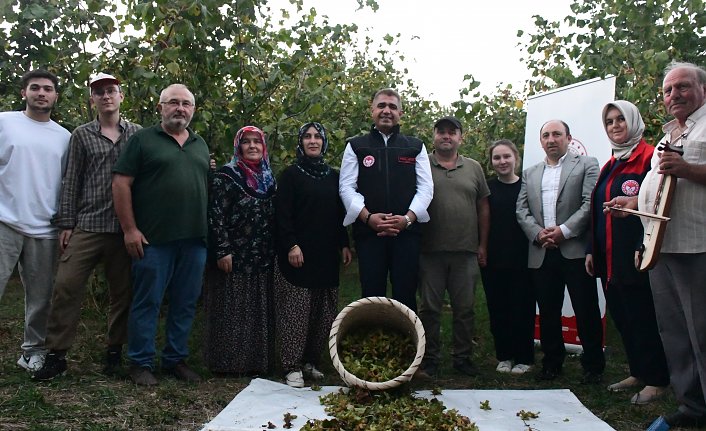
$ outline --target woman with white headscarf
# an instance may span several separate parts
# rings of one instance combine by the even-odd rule
[[[630,377],[608,386],[608,390],[615,392],[642,389],[632,397],[631,404],[646,404],[663,397],[669,382],[669,376],[664,352],[657,326],[652,295],[647,273],[636,271],[634,255],[643,238],[642,223],[638,217],[625,217],[624,213],[608,210],[612,206],[635,208],[641,183],[649,170],[654,147],[648,145],[642,137],[645,126],[637,107],[630,102],[619,100],[607,104],[602,111],[603,123],[612,147],[612,157],[603,167],[592,195],[591,207],[592,229],[586,257],[586,269],[589,274],[601,279],[610,313],[623,341],[629,365]]]

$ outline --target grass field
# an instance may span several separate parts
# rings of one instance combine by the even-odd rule
[[[96,277],[92,284],[91,295],[86,300],[75,346],[69,353],[69,373],[49,383],[35,383],[15,364],[20,352],[24,312],[22,288],[17,278],[12,278],[0,303],[0,430],[84,430],[88,431],[121,430],[197,430],[222,410],[240,390],[247,386],[249,379],[212,376],[203,365],[200,338],[203,314],[199,312],[192,337],[192,352],[189,362],[206,379],[200,385],[188,385],[159,375],[160,385],[155,388],[136,387],[126,376],[109,378],[100,373],[103,357],[103,337],[106,314],[104,310],[105,287]],[[483,373],[479,377],[470,378],[454,374],[446,356],[441,379],[421,384],[420,388],[525,389],[552,388],[569,388],[595,414],[617,430],[644,430],[647,423],[661,414],[673,411],[676,405],[672,395],[649,406],[633,406],[628,402],[632,393],[615,394],[607,392],[605,385],[626,377],[627,367],[621,343],[611,323],[608,324],[606,356],[608,362],[603,385],[585,386],[578,384],[582,371],[577,357],[569,357],[565,365],[563,376],[552,383],[536,383],[532,372],[520,377],[497,373],[492,340],[488,327],[488,318],[482,289],[477,289],[475,361]],[[358,298],[357,276],[355,268],[349,268],[343,273],[340,306]],[[328,359],[324,367],[327,377],[325,384],[341,384]],[[442,336],[447,347],[450,337],[448,311],[445,316]],[[281,417],[271,419],[278,425]],[[281,375],[269,377],[281,381]]]

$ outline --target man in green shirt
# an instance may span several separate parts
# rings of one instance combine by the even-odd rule
[[[209,166],[209,150],[203,139],[188,128],[195,109],[195,97],[183,84],[172,84],[162,91],[158,107],[162,120],[160,124],[143,129],[133,135],[114,168],[113,187],[114,206],[124,234],[125,247],[133,260],[133,299],[128,322],[128,357],[131,361],[130,376],[135,383],[148,386],[157,385],[154,375],[155,339],[161,303],[165,293],[169,299],[169,310],[167,315],[165,344],[161,357],[162,370],[182,380],[193,382],[200,382],[200,377],[186,366],[184,360],[188,355],[188,339],[201,289],[201,283],[206,256],[205,239],[206,235],[207,177]]]

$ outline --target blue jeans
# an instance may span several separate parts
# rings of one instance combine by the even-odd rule
[[[155,341],[161,304],[166,292],[169,307],[166,324],[166,343],[162,352],[161,365],[167,368],[172,367],[188,356],[188,339],[195,313],[197,300],[201,292],[203,273],[206,257],[206,247],[201,239],[185,239],[158,245],[148,245],[144,247],[144,257],[140,259],[133,259],[132,267],[133,287],[133,298],[128,323],[128,357],[134,365],[154,369]]]

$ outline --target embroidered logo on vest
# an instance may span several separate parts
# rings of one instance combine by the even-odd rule
[[[368,168],[374,165],[375,162],[375,158],[371,155],[367,155],[363,160],[363,166],[367,168]]]
[[[402,164],[415,164],[416,162],[416,158],[414,157],[409,157],[399,156],[398,158],[398,162]]]
[[[621,185],[621,189],[623,193],[627,196],[634,196],[638,195],[640,186],[638,182],[634,180],[627,180]]]

